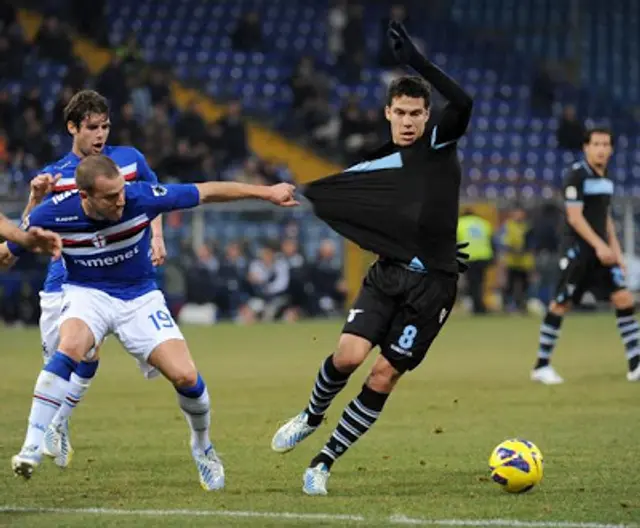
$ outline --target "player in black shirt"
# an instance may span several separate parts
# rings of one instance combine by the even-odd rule
[[[625,283],[625,267],[622,253],[610,212],[610,206],[614,186],[607,174],[607,164],[613,150],[613,139],[610,130],[602,128],[595,128],[587,132],[584,144],[585,159],[574,164],[568,172],[564,185],[564,193],[567,222],[565,231],[564,250],[559,263],[561,275],[554,299],[551,303],[541,327],[537,362],[531,374],[531,379],[545,384],[558,384],[564,381],[550,364],[551,356],[560,332],[562,321],[572,302],[579,302],[584,292],[590,291],[600,299],[610,299],[616,309],[617,325],[626,350],[629,381],[640,381],[640,328],[634,314],[634,300]]]
[[[272,440],[272,449],[286,453],[318,428],[331,402],[376,345],[381,351],[359,395],[347,405],[335,430],[324,447],[311,462],[303,477],[303,491],[310,495],[326,494],[326,484],[332,463],[373,425],[401,376],[418,365],[449,316],[455,300],[459,267],[456,258],[456,235],[461,171],[457,156],[457,141],[465,132],[471,115],[472,100],[458,84],[420,54],[401,25],[391,22],[389,33],[391,45],[399,61],[414,68],[422,77],[401,77],[390,84],[385,112],[391,127],[392,140],[363,162],[340,173],[312,183],[304,193],[313,203],[316,214],[344,236],[380,256],[365,278],[358,297],[350,311],[335,353],[325,359],[320,369],[307,407],[278,430]],[[430,83],[449,101],[434,125],[426,129],[431,110]]]

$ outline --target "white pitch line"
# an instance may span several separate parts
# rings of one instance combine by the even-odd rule
[[[319,513],[269,512],[222,510],[158,509],[120,509],[98,508],[40,508],[34,507],[0,506],[0,513],[32,513],[131,516],[170,517],[215,517],[238,518],[263,518],[305,521],[320,521],[336,522],[347,521],[374,524],[383,523],[397,525],[430,526],[481,527],[536,528],[640,528],[635,524],[619,524],[590,522],[538,521],[529,521],[505,519],[429,519],[413,518],[402,515],[393,515],[389,517],[373,519],[360,515]]]
[[[412,518],[402,515],[394,515],[389,518],[389,522],[396,524],[412,525],[417,526],[445,526],[468,527],[482,527],[486,526],[497,527],[532,528],[633,528],[638,526],[634,524],[613,524],[590,522],[540,521],[529,521],[505,519],[470,519],[466,520],[462,519],[428,519]]]

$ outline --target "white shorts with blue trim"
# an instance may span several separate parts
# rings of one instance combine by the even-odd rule
[[[60,320],[60,324],[69,319],[79,319],[87,324],[94,336],[95,343],[101,343],[107,335],[114,334],[128,353],[137,361],[145,377],[150,378],[158,374],[157,370],[148,363],[148,358],[156,347],[165,342],[172,339],[184,340],[182,333],[168,310],[164,296],[158,289],[131,300],[121,300],[95,289],[72,285],[63,285],[64,294]]]

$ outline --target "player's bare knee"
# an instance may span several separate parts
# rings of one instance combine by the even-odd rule
[[[344,373],[349,373],[355,371],[358,367],[366,358],[372,347],[371,343],[362,337],[350,334],[342,334],[339,340],[337,350],[334,354],[333,359],[336,369]]]
[[[77,361],[83,360],[94,344],[94,338],[92,333],[88,326],[82,321],[72,319],[64,322],[60,329],[60,339],[58,347],[61,352]]]
[[[192,387],[196,385],[198,378],[198,374],[197,370],[194,365],[185,365],[185,368],[177,369],[172,374],[171,381],[174,386],[182,388],[183,387]]]
[[[377,392],[386,393],[390,393],[394,388],[402,374],[391,365],[384,357],[380,356],[376,361],[366,381],[366,385],[371,389]]]
[[[76,361],[80,361],[84,360],[87,350],[85,346],[83,346],[82,341],[78,339],[73,336],[70,336],[66,339],[61,339],[58,347],[61,352],[70,357]]]
[[[616,292],[611,296],[611,300],[614,305],[617,309],[626,309],[634,307],[635,301],[630,291],[625,289]]]

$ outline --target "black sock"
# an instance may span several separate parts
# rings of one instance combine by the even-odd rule
[[[618,329],[625,348],[629,371],[635,370],[640,363],[640,326],[635,317],[635,310],[632,306],[631,308],[621,309],[616,310],[616,317]]]
[[[320,463],[325,463],[329,469],[337,458],[343,455],[348,449],[355,442],[371,428],[378,418],[387,400],[389,394],[377,392],[364,385],[360,394],[345,407],[341,419],[329,440],[319,454],[311,460],[310,467],[314,467]]]
[[[548,311],[541,325],[540,329],[539,346],[537,360],[536,364],[534,368],[541,368],[550,365],[550,360],[560,333],[560,329],[563,321],[563,316],[557,315]]]
[[[337,370],[333,362],[333,356],[329,355],[325,360],[319,369],[306,411],[308,415],[307,423],[311,426],[316,426],[320,424],[326,411],[337,394],[346,386],[350,373],[345,374]]]

